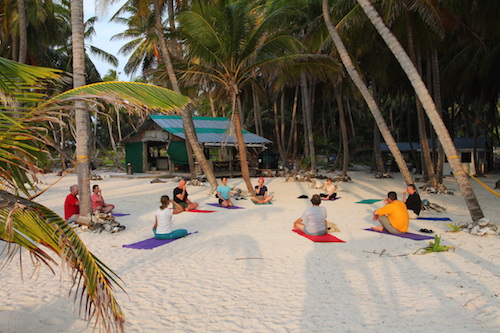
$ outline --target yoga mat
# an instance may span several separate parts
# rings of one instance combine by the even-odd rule
[[[337,197],[333,199],[330,199],[322,198],[322,201],[334,201],[339,199],[342,197]]]
[[[272,205],[272,202],[262,203],[257,203],[252,200],[251,200],[254,205]]]
[[[221,205],[217,203],[209,203],[207,204],[215,207],[217,207],[227,209],[245,209],[242,207],[236,206],[228,207],[224,207]]]
[[[408,233],[398,234],[392,234],[384,230],[383,232],[376,231],[370,228],[366,228],[368,229],[362,229],[365,230],[383,234],[386,234],[399,237],[410,239],[418,241],[425,240],[430,240],[434,239],[434,237],[416,234],[407,232]]]
[[[383,201],[380,199],[364,199],[366,200],[362,200],[354,203],[363,204],[372,204],[379,201]]]
[[[194,210],[190,210],[187,212],[203,213],[212,213],[216,211],[211,210],[206,210],[192,209]]]
[[[346,242],[342,240],[341,240],[334,236],[330,234],[321,235],[317,236],[312,236],[308,235],[297,229],[295,229],[291,230],[299,235],[309,239],[313,241],[314,242]]]
[[[446,217],[419,217],[415,219],[418,220],[422,220],[439,221],[453,221],[450,218]]]
[[[131,214],[126,213],[112,213],[113,216],[118,217],[127,216]]]
[[[127,245],[122,245],[122,247],[136,249],[152,249],[163,245],[174,241],[179,239],[181,238],[171,239],[165,240],[157,239],[153,237],[142,241]],[[195,233],[197,233],[197,231],[192,231],[194,232],[189,232],[188,235]]]

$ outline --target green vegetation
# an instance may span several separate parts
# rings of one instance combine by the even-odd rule
[[[441,240],[439,236],[435,234],[434,241],[429,241],[429,246],[422,248],[418,249],[414,254],[416,254],[420,251],[424,251],[423,254],[426,254],[434,252],[442,252],[447,251],[450,249],[454,249],[454,247],[450,246],[445,246],[440,244]]]

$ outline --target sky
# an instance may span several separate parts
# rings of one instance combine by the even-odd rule
[[[90,55],[91,58],[102,77],[107,73],[109,69],[115,69],[119,74],[119,78],[123,81],[131,79],[124,73],[123,68],[127,60],[126,56],[118,54],[118,50],[128,41],[125,40],[111,41],[111,37],[116,34],[122,32],[126,29],[125,25],[109,22],[109,20],[123,4],[126,0],[119,0],[114,4],[105,12],[98,8],[96,10],[96,0],[84,0],[84,19],[86,20],[90,17],[98,15],[99,19],[95,26],[96,33],[92,38],[92,40],[87,40],[86,43],[102,49],[107,52],[117,57],[119,61],[119,65],[116,69],[110,64],[103,61],[96,56]]]

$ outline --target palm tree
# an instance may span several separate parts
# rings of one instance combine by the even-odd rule
[[[242,175],[249,191],[253,193],[253,187],[250,182],[250,176],[245,145],[242,132],[242,121],[240,115],[240,93],[243,87],[254,77],[266,71],[272,65],[276,66],[292,56],[295,52],[298,42],[290,36],[285,34],[280,27],[283,22],[285,11],[265,12],[266,8],[253,1],[236,1],[219,0],[209,5],[202,2],[198,2],[192,5],[191,9],[178,14],[179,27],[185,39],[185,43],[188,63],[182,78],[188,83],[198,83],[206,80],[222,87],[226,90],[228,101],[231,105],[233,122],[241,164]]]
[[[80,309],[84,311],[85,319],[92,320],[104,331],[123,332],[124,316],[114,296],[114,286],[122,288],[117,282],[119,278],[87,249],[73,229],[60,217],[49,209],[32,201],[37,195],[31,196],[25,183],[32,184],[27,174],[34,171],[39,171],[38,163],[48,157],[47,140],[45,128],[48,122],[58,122],[61,112],[72,110],[74,101],[98,99],[110,103],[120,102],[131,110],[139,109],[163,111],[185,106],[189,100],[185,97],[159,87],[139,83],[123,82],[114,82],[97,84],[81,87],[61,94],[47,101],[40,100],[46,96],[38,92],[45,89],[39,80],[58,79],[60,72],[56,70],[19,64],[0,57],[0,120],[0,142],[4,143],[0,148],[0,176],[4,190],[0,190],[0,200],[3,204],[0,208],[0,240],[9,243],[4,259],[9,262],[19,248],[11,245],[17,245],[29,251],[37,263],[43,263],[52,268],[60,257],[69,269],[70,275],[74,282],[72,290],[76,300],[81,297]],[[9,115],[13,113],[13,105],[19,103],[23,105],[21,117],[14,119]]]
[[[362,95],[367,104],[384,139],[388,146],[391,153],[392,153],[406,183],[410,185],[413,181],[407,165],[381,113],[375,100],[355,68],[349,55],[338,33],[332,23],[329,11],[328,0],[323,0],[323,14],[328,30],[341,59],[350,77]]]
[[[398,61],[408,77],[429,118],[442,145],[456,179],[462,192],[473,221],[477,221],[484,216],[479,204],[468,179],[467,172],[463,170],[458,153],[455,147],[452,139],[442,119],[439,114],[433,101],[423,81],[413,63],[398,41],[384,23],[369,0],[357,0],[361,7],[386,43]]]

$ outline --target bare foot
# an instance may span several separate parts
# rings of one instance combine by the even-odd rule
[[[378,226],[376,227],[372,227],[373,230],[376,231],[382,232],[384,229],[384,227],[382,226]]]

